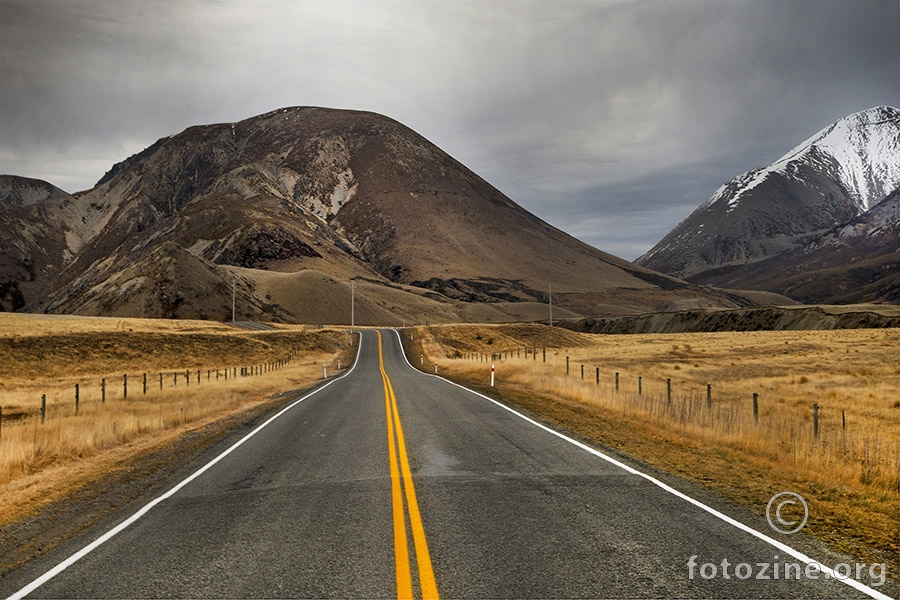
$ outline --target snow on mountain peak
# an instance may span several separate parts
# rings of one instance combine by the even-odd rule
[[[844,117],[820,131],[771,164],[748,171],[731,179],[680,223],[646,254],[638,259],[638,264],[681,277],[688,277],[720,266],[746,264],[801,247],[806,239],[867,212],[900,186],[900,108],[879,106]]]
[[[900,109],[886,106],[879,106],[847,116],[830,125],[790,151],[772,165],[773,170],[789,170],[789,163],[796,161],[814,163],[827,169],[829,160],[833,158],[837,171],[829,174],[843,185],[862,212],[876,204],[900,184]]]
[[[743,173],[719,188],[697,211],[701,211],[724,199],[730,212],[736,208],[745,194],[766,180],[770,174],[777,173],[792,179],[798,179],[798,168],[802,163],[811,166],[842,185],[861,212],[868,210],[900,185],[900,109],[887,106],[879,106],[847,116],[830,125],[795,147],[772,164]]]

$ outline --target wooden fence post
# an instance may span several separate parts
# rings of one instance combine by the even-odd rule
[[[818,439],[819,433],[819,406],[816,402],[813,405],[813,417],[814,437]]]
[[[566,356],[566,375],[569,375],[569,356]]]
[[[164,389],[163,388],[163,375],[161,372],[159,375],[159,382],[160,390]]]
[[[123,374],[123,399],[127,398],[127,374]]]
[[[712,404],[711,384],[707,384],[707,405],[711,410]]]
[[[147,373],[143,373],[143,395],[147,395]]]
[[[75,413],[77,416],[79,412],[80,390],[79,385],[77,382],[75,385]]]
[[[104,377],[102,380],[101,378],[101,403],[105,405],[106,391],[106,381]]]
[[[599,385],[600,381],[600,371],[599,367],[596,367],[595,369],[595,373],[596,385]]]
[[[543,347],[543,363],[546,363],[546,347]]]
[[[615,390],[617,394],[619,391],[619,372],[616,372],[615,375]]]
[[[671,378],[667,378],[667,401],[670,405],[672,400],[671,382]]]
[[[642,395],[642,378],[640,375],[638,378],[638,394],[639,396]]]
[[[584,377],[584,366],[582,363],[581,368],[581,378],[583,381]]]
[[[41,414],[41,423],[43,424],[45,423],[46,413],[46,395],[42,393]]]
[[[759,396],[758,393],[753,393],[753,412],[755,423],[759,424],[758,401]]]

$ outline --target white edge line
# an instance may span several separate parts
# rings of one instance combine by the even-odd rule
[[[442,377],[416,369],[402,351],[406,363],[414,371],[423,375],[441,380],[491,402],[496,405],[533,425],[586,451],[634,475],[641,477],[667,492],[703,510],[721,520],[773,546],[777,549],[807,564],[815,565],[827,577],[842,582],[878,600],[892,600],[892,598],[850,577],[839,577],[832,569],[799,551],[740,522],[646,474],[598,450],[556,431],[485,395]],[[394,329],[401,346],[403,351],[402,340],[398,331]]]
[[[215,465],[275,420],[302,402],[325,389],[334,383],[350,375],[357,366],[362,346],[362,336],[359,332],[359,344],[353,366],[343,375],[328,382],[295,401],[267,420],[216,457],[165,493],[145,505],[127,519],[106,533],[10,596],[7,600],[20,600],[40,587],[90,553],[136,522],[157,505],[171,497],[183,488]]]

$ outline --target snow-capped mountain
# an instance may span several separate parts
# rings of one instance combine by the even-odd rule
[[[788,152],[773,164],[752,170],[733,179],[720,188],[651,250],[635,262],[643,266],[689,279],[709,270],[755,262],[799,248],[834,226],[851,221],[880,202],[900,185],[900,108],[881,106],[850,115],[830,125]]]
[[[776,162],[773,167],[789,175],[795,173],[797,162],[805,162],[819,168],[822,173],[841,183],[860,209],[861,213],[872,208],[900,185],[900,109],[883,106],[856,113],[838,121],[796,147]]]

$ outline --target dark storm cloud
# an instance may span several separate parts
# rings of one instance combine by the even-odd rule
[[[428,137],[535,214],[596,246],[631,259],[641,254],[728,178],[770,161],[841,116],[879,104],[900,104],[900,8],[894,1],[794,0],[425,2],[400,0],[389,2],[29,2],[0,0],[0,171],[44,178],[70,190],[89,187],[116,161],[192,124],[242,119],[277,107],[303,104],[372,110],[392,116]]]
[[[530,57],[531,94],[514,89],[481,104],[485,109],[469,113],[472,125],[467,134],[478,137],[476,163],[488,165],[487,177],[527,207],[592,244],[632,259],[647,249],[731,176],[770,162],[835,119],[873,105],[900,103],[900,42],[894,32],[900,23],[900,7],[890,2],[713,2],[579,4],[577,12],[532,33],[538,57]]]

